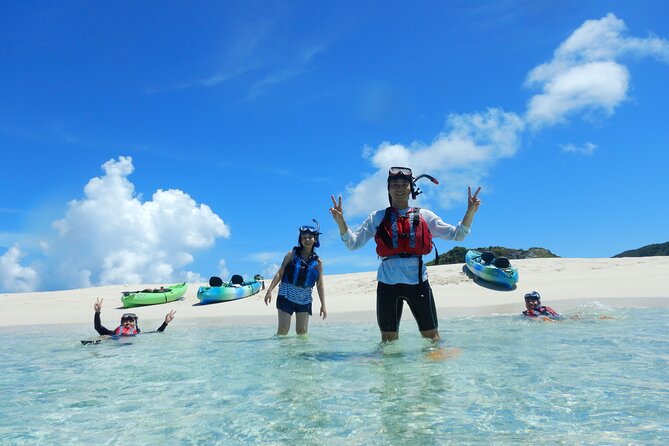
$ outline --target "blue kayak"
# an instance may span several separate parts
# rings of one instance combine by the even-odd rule
[[[512,289],[517,283],[519,278],[517,269],[509,264],[508,259],[502,257],[497,259],[491,258],[480,252],[475,250],[469,250],[465,256],[465,262],[469,270],[478,277],[486,281]]]
[[[256,280],[245,282],[239,284],[225,283],[219,286],[202,286],[198,288],[197,296],[201,304],[206,304],[236,300],[248,297],[258,293],[261,289],[262,285],[262,281]]]

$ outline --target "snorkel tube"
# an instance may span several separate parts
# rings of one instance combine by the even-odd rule
[[[422,174],[417,177],[413,178],[412,179],[412,198],[415,199],[418,195],[422,193],[422,192],[419,188],[415,187],[415,183],[420,179],[425,177],[429,179],[433,184],[437,185],[440,183],[437,179],[430,175],[426,174]]]
[[[426,174],[422,174],[417,177],[413,177],[412,169],[405,167],[390,167],[388,174],[388,182],[395,180],[402,180],[410,182],[411,192],[411,197],[414,199],[423,192],[420,189],[416,187],[416,183],[419,179],[428,178],[433,184],[438,185],[439,181],[431,175]],[[389,192],[388,195],[389,201],[392,206],[392,200]]]

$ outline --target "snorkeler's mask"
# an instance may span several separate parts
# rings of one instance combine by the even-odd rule
[[[430,175],[426,174],[422,174],[417,177],[413,177],[413,174],[411,169],[407,167],[402,167],[397,166],[391,167],[389,169],[387,181],[389,183],[394,180],[400,180],[409,181],[411,188],[411,195],[414,200],[417,196],[423,192],[420,189],[416,187],[416,183],[419,179],[423,178],[427,178],[433,183],[437,185],[440,184],[438,180]],[[392,201],[389,194],[389,200],[392,204]]]
[[[525,294],[524,298],[526,302],[530,301],[535,300],[539,303],[541,303],[541,297],[539,293],[535,291],[532,291],[532,292]]]
[[[137,325],[138,317],[135,313],[124,313],[121,317],[121,324],[122,324],[127,321],[131,321],[134,322],[135,325]]]
[[[315,226],[304,225],[299,228],[298,245],[301,246],[301,242],[300,238],[303,233],[308,233],[313,234],[315,239],[313,247],[320,247],[319,237],[320,233],[321,235],[319,222],[315,219],[311,219],[315,224]]]

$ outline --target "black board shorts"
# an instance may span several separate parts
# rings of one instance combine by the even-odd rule
[[[426,331],[438,328],[436,308],[431,288],[428,281],[425,281],[421,284],[410,285],[406,284],[398,284],[390,285],[382,282],[378,282],[377,289],[377,320],[379,328],[383,332],[398,332],[400,321],[402,316],[403,304],[406,301],[416,321],[420,331]]]

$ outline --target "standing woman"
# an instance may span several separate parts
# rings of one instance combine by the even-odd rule
[[[273,289],[279,284],[279,289],[276,304],[278,311],[278,326],[277,335],[287,335],[290,328],[292,314],[296,312],[296,334],[303,335],[307,333],[309,316],[312,315],[312,290],[315,284],[321,304],[320,315],[324,320],[327,315],[323,282],[323,273],[322,262],[313,249],[320,246],[319,239],[319,223],[314,219],[316,226],[303,226],[299,228],[298,245],[286,254],[280,267],[268,288],[264,301],[267,306],[271,302]]]

